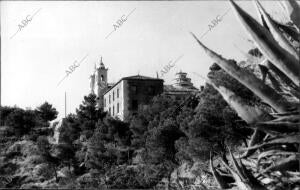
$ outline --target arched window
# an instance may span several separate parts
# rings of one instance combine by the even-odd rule
[[[101,75],[101,81],[104,81],[104,75]]]

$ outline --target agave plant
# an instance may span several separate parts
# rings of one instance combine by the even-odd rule
[[[262,75],[262,79],[235,63],[223,57],[207,47],[192,33],[193,36],[202,48],[220,67],[259,97],[264,102],[274,111],[272,112],[248,104],[247,101],[238,96],[224,86],[217,85],[213,81],[206,79],[207,83],[211,84],[222,96],[227,103],[231,106],[242,119],[248,123],[248,127],[253,128],[253,133],[247,147],[240,148],[236,154],[241,155],[238,160],[229,149],[229,154],[231,162],[222,161],[225,171],[220,168],[216,168],[213,163],[213,155],[211,155],[210,162],[211,170],[217,183],[221,189],[229,189],[235,186],[239,189],[245,190],[266,189],[300,189],[300,171],[299,167],[300,159],[300,108],[299,104],[300,96],[300,76],[299,47],[295,47],[292,41],[296,40],[299,45],[300,13],[300,8],[295,0],[288,0],[284,2],[286,12],[290,18],[292,25],[288,25],[280,23],[270,16],[259,1],[254,0],[254,4],[258,10],[259,22],[252,17],[238,5],[234,1],[230,0],[231,7],[247,33],[251,36],[257,47],[262,52],[265,59],[262,63],[257,63],[259,70]],[[271,84],[265,83],[267,76]]]

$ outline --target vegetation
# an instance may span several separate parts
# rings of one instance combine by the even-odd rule
[[[175,185],[171,183],[172,173],[185,164],[202,163],[199,173],[214,177],[216,184],[222,189],[234,188],[251,190],[258,189],[296,189],[300,187],[299,156],[299,126],[300,122],[299,103],[299,65],[298,61],[299,39],[294,39],[294,33],[298,34],[299,28],[295,23],[299,18],[294,15],[291,10],[287,9],[292,22],[287,25],[279,23],[269,16],[259,2],[255,1],[261,21],[260,24],[235,3],[231,0],[231,5],[247,31],[257,43],[257,47],[248,51],[249,56],[256,57],[259,62],[255,65],[245,62],[238,63],[234,60],[224,58],[206,46],[194,36],[200,46],[214,61],[207,76],[204,88],[198,93],[177,99],[164,94],[154,97],[148,105],[140,107],[137,114],[132,116],[125,122],[111,116],[96,107],[96,97],[93,93],[86,96],[74,115],[70,114],[59,122],[54,122],[58,113],[52,105],[46,102],[34,110],[15,107],[0,107],[1,120],[0,124],[0,188],[97,188],[101,187],[130,189],[137,188],[151,188],[158,185],[164,180],[169,180],[168,189],[186,189],[188,183],[181,184],[178,177]],[[293,0],[285,1],[294,11],[299,9]],[[201,189],[210,189],[209,185],[202,183]]]
[[[254,129],[251,140],[246,146],[246,151],[242,159],[237,160],[228,146],[231,165],[224,156],[220,156],[222,160],[222,167],[216,168],[213,162],[213,157],[214,153],[211,154],[210,161],[211,170],[220,188],[227,189],[236,186],[240,189],[298,189],[300,185],[299,180],[300,173],[299,170],[299,119],[299,95],[294,91],[299,89],[299,79],[300,75],[299,54],[294,46],[289,42],[288,34],[281,31],[276,23],[266,12],[260,3],[255,1],[263,26],[249,15],[234,2],[230,1],[232,7],[242,24],[255,41],[259,49],[263,53],[258,53],[257,49],[248,52],[249,54],[262,57],[263,55],[268,61],[268,68],[261,67],[263,80],[257,78],[253,72],[249,72],[239,66],[230,60],[227,60],[205,46],[194,36],[198,43],[213,60],[229,74],[249,89],[271,108],[272,112],[254,106],[249,104],[248,100],[231,91],[229,86],[216,84],[213,80],[207,80],[222,96],[241,118],[249,124],[248,127]],[[292,16],[290,9],[294,10],[299,10],[299,5],[293,0],[285,2],[289,8],[290,19],[295,23],[294,29],[300,31],[296,23],[299,23],[299,17]],[[274,75],[268,75],[270,80],[271,86],[265,83],[265,78],[269,69],[274,71]],[[278,78],[275,79],[276,74]]]
[[[0,170],[5,174],[12,177],[11,183],[7,183],[4,187],[69,187],[73,186],[82,187],[94,187],[105,186],[113,188],[150,188],[156,185],[164,178],[169,178],[172,171],[182,163],[198,161],[205,162],[209,159],[209,152],[213,150],[226,158],[226,149],[225,142],[229,142],[230,147],[235,148],[235,144],[245,142],[251,133],[251,129],[245,128],[247,124],[240,119],[210,84],[206,84],[202,92],[179,99],[174,99],[164,94],[154,97],[148,106],[140,107],[137,115],[133,115],[126,123],[107,115],[96,107],[96,97],[93,93],[85,97],[75,114],[70,114],[62,120],[61,125],[54,121],[53,127],[49,127],[50,120],[55,118],[57,114],[56,110],[47,102],[34,110],[24,110],[19,108],[1,107],[1,115],[4,121],[1,135],[6,138],[6,145],[1,151],[4,164],[0,166]],[[219,84],[225,84],[235,88],[235,92],[241,96],[248,99],[253,105],[261,105],[260,101],[252,92],[245,88],[214,63],[209,72],[210,78]],[[8,169],[12,166],[25,172],[20,180],[18,173]],[[26,166],[15,164],[14,159],[21,163],[30,162],[30,170],[20,168]],[[30,154],[19,147],[28,145],[34,150]],[[53,138],[54,132],[59,127],[58,144]],[[48,133],[35,129],[47,129]],[[14,152],[10,149],[17,147]],[[9,137],[18,137],[10,140]],[[18,183],[12,182],[18,179]],[[34,178],[38,173],[38,177]]]

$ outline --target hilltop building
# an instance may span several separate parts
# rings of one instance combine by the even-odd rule
[[[137,111],[139,106],[145,105],[149,104],[149,101],[155,96],[163,92],[163,80],[161,79],[154,78],[138,75],[135,76],[123,77],[103,94],[104,100],[104,111],[107,111],[110,115],[114,117],[118,117],[119,119],[124,120],[131,114],[135,114]]]
[[[90,87],[91,93],[95,93],[95,82],[97,82],[96,87],[98,106],[101,109],[108,112],[111,116],[116,117],[122,120],[126,120],[130,114],[135,114],[137,111],[139,106],[147,105],[154,96],[164,93],[172,97],[179,98],[186,95],[200,91],[192,85],[191,79],[187,77],[187,73],[181,71],[176,74],[175,83],[172,85],[164,85],[163,79],[144,76],[138,75],[126,77],[121,78],[116,84],[108,83],[108,69],[104,65],[101,57],[100,63],[98,68],[95,67],[95,71],[90,77]]]
[[[177,73],[176,74],[175,83],[172,85],[165,85],[164,88],[164,93],[167,95],[174,96],[172,97],[179,98],[186,95],[200,91],[192,84],[191,79],[187,77],[187,73],[181,71]]]

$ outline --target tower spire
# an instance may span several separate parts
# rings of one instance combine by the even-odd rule
[[[95,74],[97,70],[97,66],[95,62],[94,67],[94,74]]]
[[[104,94],[108,87],[107,78],[107,74],[108,68],[105,68],[105,65],[103,64],[103,60],[101,55],[100,61],[100,65],[97,69],[97,89],[98,103],[98,107],[101,109],[103,109],[104,105]],[[98,61],[97,63],[99,63]]]
[[[105,67],[102,60],[102,56],[101,55],[100,62],[100,68],[105,68]]]

